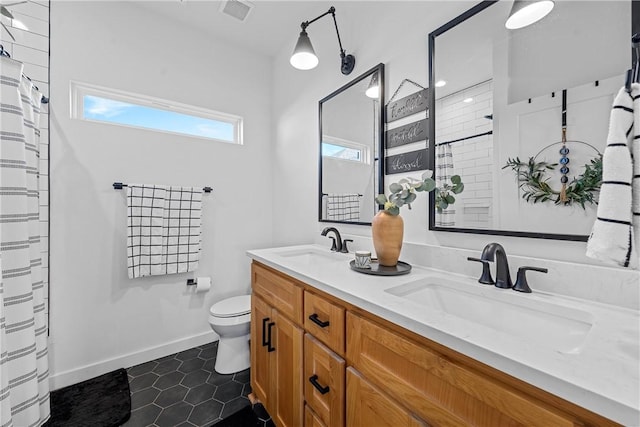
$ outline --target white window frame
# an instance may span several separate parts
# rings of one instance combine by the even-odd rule
[[[243,118],[239,116],[158,98],[119,90],[76,81],[71,81],[70,86],[70,114],[71,118],[83,120],[90,122],[147,130],[149,131],[207,140],[241,145],[243,144]],[[140,126],[116,123],[108,121],[98,120],[84,117],[84,99],[87,95],[94,96],[146,107],[178,113],[231,124],[234,130],[234,141],[170,131]]]
[[[355,163],[371,164],[371,148],[367,145],[352,141],[340,138],[327,135],[323,135],[322,139],[322,143],[327,143],[329,144],[357,150],[361,152],[361,160],[354,160],[330,156],[322,156],[338,160]]]

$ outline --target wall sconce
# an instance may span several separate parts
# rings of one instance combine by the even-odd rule
[[[552,0],[537,0],[533,1],[521,0],[515,0],[508,18],[505,24],[506,29],[517,29],[525,27],[534,23],[542,19],[553,9],[555,4]]]
[[[368,97],[374,99],[378,99],[380,94],[380,89],[378,73],[376,71],[372,76],[367,89],[366,88],[365,95]]]
[[[306,29],[310,24],[327,15],[331,14],[333,18],[340,48],[341,66],[341,70],[342,74],[347,75],[351,73],[355,66],[355,57],[350,54],[346,54],[342,46],[335,15],[335,8],[332,6],[328,11],[312,20],[300,23],[302,29],[290,60],[291,65],[296,68],[302,70],[308,70],[316,67],[319,62],[307,33]]]

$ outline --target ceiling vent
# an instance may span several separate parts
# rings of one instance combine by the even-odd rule
[[[220,10],[223,13],[241,21],[244,22],[252,9],[254,7],[253,3],[247,1],[241,0],[226,0],[221,3]]]

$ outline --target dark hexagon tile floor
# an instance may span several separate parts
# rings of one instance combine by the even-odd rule
[[[208,427],[226,417],[249,405],[248,395],[251,391],[249,369],[230,375],[222,375],[215,372],[214,367],[218,343],[214,342],[132,367],[127,369],[130,386],[132,406],[131,418],[121,427]],[[256,405],[254,409],[265,426],[273,425],[263,408]]]

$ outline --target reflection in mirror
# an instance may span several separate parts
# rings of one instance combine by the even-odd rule
[[[379,153],[381,153],[382,135],[381,131],[384,79],[384,65],[380,64],[336,91],[319,102],[320,124],[320,153],[319,220],[325,222],[342,222],[356,224],[370,224],[377,210],[377,205],[374,200],[375,196],[382,191]]]
[[[504,27],[512,1],[484,2],[430,34],[430,106],[435,122],[430,128],[435,146],[431,148],[432,167],[441,179],[458,173],[465,184],[465,191],[457,197],[454,209],[439,215],[431,206],[430,229],[437,230],[577,240],[586,240],[595,219],[601,168],[601,154],[605,149],[610,111],[614,96],[625,82],[625,73],[631,62],[631,2],[585,1],[557,2],[551,13],[535,24],[513,31]]]

